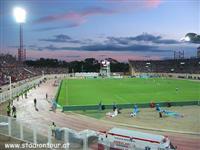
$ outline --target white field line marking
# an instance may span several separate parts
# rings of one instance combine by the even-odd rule
[[[117,98],[120,99],[124,102],[128,104],[130,103],[130,102],[126,100],[126,99],[121,96],[117,95],[113,95]]]

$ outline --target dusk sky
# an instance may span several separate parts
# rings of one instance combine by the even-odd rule
[[[196,50],[200,44],[196,43],[180,41],[186,34],[192,32],[198,34],[200,33],[200,0],[0,0],[0,53],[10,53],[16,56],[19,45],[19,24],[17,24],[13,16],[13,8],[17,6],[26,9],[27,13],[26,23],[24,25],[24,45],[27,50],[27,55],[28,59],[37,59],[41,57],[48,58],[55,58],[68,61],[75,60],[81,60],[89,57],[93,57],[100,59],[111,57],[120,61],[126,61],[129,59],[160,59],[173,57],[173,51],[184,50],[186,57],[196,56]]]

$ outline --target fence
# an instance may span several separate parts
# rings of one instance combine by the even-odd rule
[[[24,81],[25,83],[20,82],[15,88],[11,88],[11,91],[10,89],[6,90],[5,90],[1,93],[0,94],[0,103],[13,98],[20,94],[21,94],[31,88],[35,85],[39,83],[43,78],[42,77],[38,77],[36,78],[32,78],[27,81]]]
[[[61,146],[55,148],[58,149],[65,149],[82,150],[97,149],[98,134],[97,132],[90,130],[86,130],[79,132],[77,132],[71,129],[67,128],[61,128],[57,127],[55,128],[55,132],[53,132],[53,137],[52,135],[52,131],[50,127],[46,125],[37,124],[31,125],[27,123],[11,117],[4,116],[0,116],[0,134],[12,137],[23,141],[27,143],[43,144],[47,144],[52,147],[50,148],[57,146],[55,145],[59,145]]]
[[[100,108],[100,106],[98,105],[81,105],[83,106],[76,105],[73,105],[69,106],[63,106],[63,111],[69,111],[84,110],[82,111],[91,110],[99,110]],[[175,102],[171,102],[170,101],[171,106],[183,106],[196,105],[200,105],[200,101],[198,100],[196,101],[185,101]],[[117,107],[120,108],[133,108],[135,104],[117,104]],[[138,104],[136,103],[137,106],[141,108],[146,108],[150,107],[150,103],[138,103]],[[163,107],[169,106],[168,105],[169,102],[159,102],[159,105]],[[104,105],[104,108],[107,109],[112,109],[113,107],[113,105]]]
[[[9,100],[17,96],[18,95],[23,93],[34,86],[35,85],[36,85],[42,81],[42,79],[47,78],[47,79],[56,78],[60,78],[58,79],[63,78],[67,76],[64,74],[48,74],[44,76],[39,76],[31,78],[26,80],[20,81],[16,83],[13,83],[12,86],[11,90],[9,89],[9,85],[1,87],[2,88],[2,92],[0,94],[0,103],[5,102],[3,101]]]
[[[15,119],[11,117],[3,116],[0,115],[0,134],[6,136],[12,137],[19,140],[24,141],[19,145],[22,147],[22,143],[26,143],[29,147],[25,147],[26,149],[33,148],[38,149],[36,148],[45,149],[55,149],[62,150],[60,149],[71,150],[105,150],[109,150],[111,146],[112,147],[123,147],[123,142],[125,147],[128,143],[129,146],[134,146],[134,150],[144,150],[147,148],[140,148],[143,147],[140,142],[136,142],[130,139],[130,142],[126,135],[124,139],[116,138],[116,142],[113,142],[113,136],[116,136],[111,134],[109,135],[112,137],[107,137],[107,134],[102,135],[102,133],[90,130],[85,130],[78,132],[68,128],[63,128],[57,127],[55,128],[55,132],[52,132],[51,128],[47,125],[35,124],[34,125],[27,122],[23,122],[22,120]],[[174,149],[165,148],[167,149],[162,148],[162,150],[172,150]],[[104,148],[101,147],[102,143],[104,146]],[[122,142],[119,146],[118,142]],[[146,145],[148,143],[145,143],[145,147]],[[154,147],[153,149],[158,148]],[[125,140],[127,141],[122,141]],[[100,147],[97,146],[99,145]]]
[[[116,138],[113,142],[113,137],[116,135],[110,134],[108,135],[111,137],[107,137],[107,134],[102,135],[102,131],[101,133],[95,131],[89,130],[85,130],[78,132],[68,128],[64,128],[56,127],[54,132],[53,133],[50,127],[46,125],[32,124],[31,125],[27,123],[20,120],[5,116],[0,116],[0,134],[6,136],[12,137],[14,138],[22,141],[28,145],[28,147],[24,147],[27,149],[32,148],[38,149],[36,148],[45,149],[55,149],[62,150],[60,149],[71,150],[110,150],[110,147],[123,147],[124,149],[123,144],[128,150],[127,145],[133,148],[134,146],[134,150],[146,150],[147,143],[142,143],[146,145],[145,146],[141,143],[130,139],[126,136],[123,138]],[[174,149],[164,148],[160,148],[163,150],[172,150]],[[156,145],[158,146],[151,149],[153,150],[157,149],[160,145]],[[104,148],[101,147],[102,143],[104,146]],[[120,144],[120,146],[118,142],[122,143]],[[152,146],[152,144],[148,145]],[[20,146],[23,145],[22,143]],[[32,147],[35,146],[37,147]],[[146,148],[141,148],[144,147]]]

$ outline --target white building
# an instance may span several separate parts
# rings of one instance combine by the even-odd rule
[[[100,76],[105,77],[110,77],[110,62],[106,60],[102,60],[100,63]]]

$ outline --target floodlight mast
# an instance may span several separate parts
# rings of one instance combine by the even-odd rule
[[[13,12],[16,22],[19,23],[20,27],[20,44],[18,52],[18,59],[20,62],[24,60],[25,59],[24,56],[23,41],[23,23],[25,23],[26,17],[26,12],[23,8],[17,7],[15,8],[14,8]]]
[[[23,51],[23,25],[24,24],[20,23],[20,50]]]

